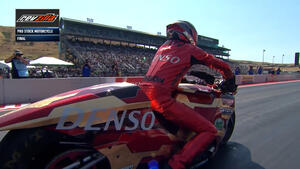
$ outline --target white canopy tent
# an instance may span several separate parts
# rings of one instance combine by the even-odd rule
[[[30,60],[30,65],[41,66],[71,66],[75,64],[68,62],[52,57],[41,57],[35,60],[31,61]]]

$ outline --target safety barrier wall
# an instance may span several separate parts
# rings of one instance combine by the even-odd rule
[[[48,79],[47,78],[43,79],[0,79],[0,105],[11,104],[26,103],[30,103],[52,96],[64,92],[77,89],[99,84],[105,83],[120,82],[126,81],[131,82],[137,81],[138,79],[142,79],[142,77],[119,78],[113,77],[107,77],[103,78],[99,77],[90,77],[86,78],[80,77],[75,78],[60,78],[56,79],[52,78]]]
[[[300,74],[288,74],[284,75],[240,75],[236,76],[236,84],[240,85],[243,84],[248,84],[259,83],[268,82],[283,81],[292,80],[296,80],[300,79]]]
[[[0,105],[11,104],[26,103],[30,103],[55,95],[64,92],[81,88],[103,83],[120,82],[126,81],[134,83],[141,81],[143,77],[139,76],[139,77],[94,77],[84,78],[80,77],[76,78],[45,79],[0,79]],[[293,80],[300,79],[300,74],[296,74],[292,75],[240,75],[236,76],[236,84],[243,84],[260,83],[265,82],[276,81]]]
[[[8,104],[25,103],[29,103],[33,102],[67,91],[85,87],[101,83],[106,83],[106,79],[100,78],[68,78],[66,79],[2,79],[1,82],[0,89],[3,89],[0,91],[2,98],[0,100],[0,104]]]

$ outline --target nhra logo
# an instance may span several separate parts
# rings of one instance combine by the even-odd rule
[[[51,23],[55,22],[58,17],[58,15],[51,13],[47,13],[49,14],[25,14],[20,17],[16,22],[24,23],[27,22],[38,22]]]

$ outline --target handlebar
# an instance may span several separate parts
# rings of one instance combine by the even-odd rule
[[[213,85],[215,80],[215,77],[207,73],[198,71],[191,71],[190,74],[191,75],[199,78],[202,79],[207,83],[211,85]]]
[[[226,87],[227,86],[223,84],[226,82],[222,80],[224,79],[220,79],[216,80],[216,78],[214,76],[204,72],[198,71],[191,71],[189,74],[189,75],[194,76],[200,79],[202,79],[200,80],[196,80],[188,81],[188,79],[183,80],[182,82],[189,83],[199,84],[206,85],[210,87],[221,91],[227,93],[228,91]],[[203,80],[206,82],[204,84],[203,81],[200,81]]]

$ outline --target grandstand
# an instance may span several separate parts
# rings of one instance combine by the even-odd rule
[[[118,76],[144,75],[148,68],[157,49],[166,41],[166,37],[161,35],[156,35],[134,30],[86,22],[65,18],[61,18],[60,55],[61,59],[65,59],[71,61],[80,67],[87,59],[93,68],[93,72],[92,76]],[[223,47],[219,47],[219,40],[199,35],[197,45],[204,50],[218,57],[222,58],[224,57],[229,58],[229,49]]]

